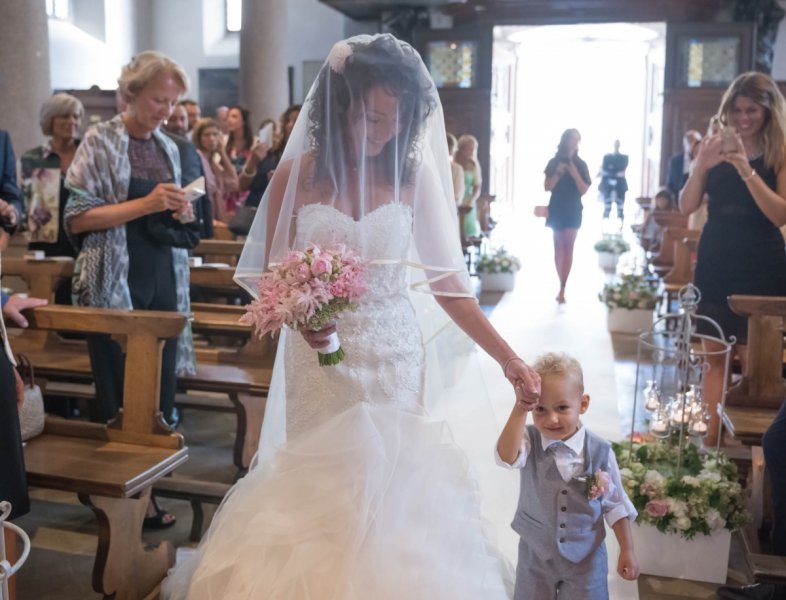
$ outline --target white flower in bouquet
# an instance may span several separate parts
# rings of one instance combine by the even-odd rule
[[[668,498],[669,510],[675,517],[680,518],[687,518],[688,510],[687,503],[681,500],[677,500],[673,498]]]
[[[671,520],[675,528],[680,530],[685,531],[691,528],[691,520],[686,516],[676,518]]]
[[[705,515],[705,520],[709,528],[712,530],[723,528],[726,526],[726,521],[717,510],[713,509],[709,509]]]
[[[698,478],[690,475],[686,475],[682,477],[682,482],[687,484],[690,485],[698,487],[701,485],[701,480]]]

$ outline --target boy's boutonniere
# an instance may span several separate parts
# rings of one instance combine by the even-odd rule
[[[586,486],[586,492],[588,500],[594,500],[598,499],[609,492],[610,478],[608,473],[599,469],[594,472],[596,473],[577,479],[583,480]]]

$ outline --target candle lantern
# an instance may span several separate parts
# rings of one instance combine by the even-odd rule
[[[695,313],[701,295],[694,285],[687,285],[679,291],[679,311],[664,315],[655,321],[651,330],[640,335],[637,343],[636,400],[633,404],[631,439],[634,439],[637,424],[635,411],[643,409],[650,434],[666,443],[678,444],[680,449],[707,435],[710,427],[710,413],[704,401],[704,377],[709,370],[711,357],[722,356],[724,364],[722,398],[725,403],[726,383],[728,379],[728,358],[735,340],[727,339],[720,327],[713,319]],[[676,465],[679,472],[682,467],[682,451]],[[703,323],[702,328],[697,328],[698,323]]]

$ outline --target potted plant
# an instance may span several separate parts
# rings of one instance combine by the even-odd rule
[[[722,453],[700,454],[696,446],[684,440],[680,446],[679,436],[672,436],[669,440],[642,443],[627,441],[612,444],[619,464],[622,484],[638,512],[633,533],[637,556],[643,572],[654,575],[722,583],[726,581],[731,532],[746,524],[750,518],[745,508],[745,495],[738,480],[737,469]]]
[[[480,278],[482,290],[486,292],[491,291],[512,291],[515,283],[515,274],[520,268],[520,261],[515,257],[510,254],[503,248],[501,248],[491,253],[485,253],[480,256],[476,266],[476,270]]]
[[[624,274],[616,282],[605,285],[599,295],[599,299],[608,306],[607,328],[611,333],[638,333],[649,330],[652,325],[653,310],[658,303],[658,296],[654,286],[643,275],[629,274]]]
[[[620,255],[630,250],[630,245],[618,234],[606,234],[594,245],[594,249],[598,252],[598,260],[600,268],[606,271],[615,271]]]

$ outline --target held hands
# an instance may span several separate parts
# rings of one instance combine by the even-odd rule
[[[336,322],[331,322],[322,329],[317,331],[307,330],[301,330],[301,334],[311,348],[317,350],[327,348],[329,344],[327,338],[331,335],[336,332]]]
[[[503,368],[505,377],[510,381],[514,388],[517,404],[527,411],[534,409],[537,406],[541,392],[541,382],[539,374],[536,372],[520,358],[516,357],[509,360]]]
[[[34,308],[47,305],[48,301],[46,299],[34,298],[29,298],[23,295],[17,294],[11,295],[2,310],[4,318],[8,319],[20,327],[25,328],[28,326],[28,320],[22,315],[22,311],[30,308]]]
[[[639,565],[634,553],[632,550],[621,550],[617,567],[618,574],[624,579],[629,580],[633,580],[637,579],[640,573]]]

